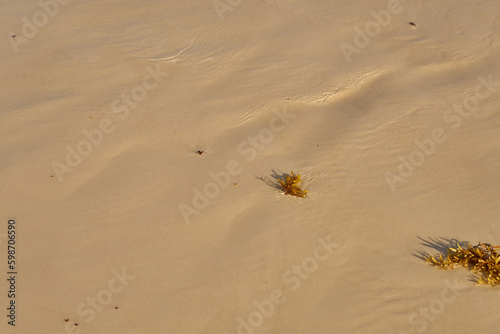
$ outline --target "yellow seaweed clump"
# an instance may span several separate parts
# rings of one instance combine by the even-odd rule
[[[285,196],[289,194],[294,196],[301,197],[303,198],[307,196],[308,191],[302,190],[299,185],[302,182],[300,174],[294,174],[292,170],[290,174],[288,174],[284,175],[284,180],[280,179],[277,179],[281,188],[284,192]]]
[[[448,248],[446,258],[439,254],[439,258],[436,258],[431,255],[429,255],[424,259],[434,265],[439,266],[445,269],[449,268],[453,269],[455,265],[460,265],[480,275],[477,284],[488,284],[492,286],[500,285],[500,254],[496,251],[500,246],[493,246],[487,243],[479,243],[478,245],[472,246],[468,243],[466,247],[462,247],[459,243],[457,248]]]

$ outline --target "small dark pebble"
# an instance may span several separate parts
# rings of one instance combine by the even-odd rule
[[[409,23],[411,26],[415,26],[417,25],[413,22],[409,22]]]

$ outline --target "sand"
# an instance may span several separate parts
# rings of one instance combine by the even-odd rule
[[[2,61],[0,129],[0,183],[1,333],[184,333],[188,334],[445,333],[494,332],[499,322],[498,288],[476,285],[467,269],[441,270],[424,263],[419,252],[438,253],[456,242],[499,244],[500,164],[500,121],[499,4],[494,1],[346,1],[246,0],[196,1],[22,1],[4,0],[2,6],[0,57]],[[293,171],[301,174],[308,198],[285,197],[275,186],[274,178]],[[15,267],[8,269],[8,235],[15,235]],[[16,296],[9,296],[12,282]]]

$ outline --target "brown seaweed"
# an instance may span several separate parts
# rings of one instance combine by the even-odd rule
[[[500,246],[496,246],[486,243],[480,243],[474,247],[469,244],[463,247],[458,243],[457,248],[448,248],[446,257],[440,254],[439,257],[430,255],[425,258],[425,260],[436,266],[446,269],[452,269],[456,266],[462,266],[480,275],[480,276],[476,283],[483,284],[488,284],[492,286],[500,285],[500,254],[495,250],[500,248]]]
[[[302,182],[300,174],[294,174],[292,170],[290,174],[288,174],[284,175],[284,180],[282,179],[277,179],[281,188],[284,192],[285,195],[291,195],[299,197],[303,197],[302,198],[307,196],[308,191],[302,190],[299,185]]]

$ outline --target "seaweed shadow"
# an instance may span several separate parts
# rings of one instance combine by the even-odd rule
[[[452,239],[444,237],[436,238],[428,237],[428,240],[426,240],[421,237],[417,236],[417,238],[421,240],[420,245],[431,248],[437,251],[444,256],[448,254],[447,250],[450,248],[457,248],[458,244],[466,245],[470,243],[467,241],[460,241],[454,238]],[[418,253],[412,255],[424,261],[430,254],[426,252],[419,250],[414,250]]]
[[[268,186],[272,187],[281,192],[283,192],[283,190],[279,183],[275,181],[278,179],[284,180],[287,173],[279,172],[278,172],[273,169],[271,174],[270,177],[265,177],[267,178],[262,177],[258,177],[256,176],[257,179],[262,181],[266,183]]]

